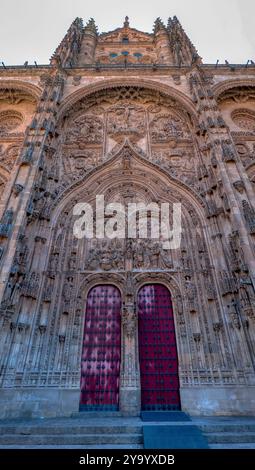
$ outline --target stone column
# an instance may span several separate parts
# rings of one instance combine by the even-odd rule
[[[137,416],[140,412],[140,403],[141,403],[139,362],[138,353],[138,330],[137,325],[138,325],[134,302],[125,303],[122,309],[122,354],[120,380],[120,410],[124,415],[131,416]]]

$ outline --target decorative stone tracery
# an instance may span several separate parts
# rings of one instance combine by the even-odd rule
[[[0,311],[1,333],[0,351],[3,388],[72,392],[79,395],[81,354],[87,294],[95,285],[112,284],[120,290],[122,302],[122,356],[120,380],[120,407],[123,412],[137,414],[140,410],[140,387],[136,306],[138,290],[146,284],[161,283],[169,289],[172,299],[178,351],[180,384],[183,395],[206,389],[227,395],[226,389],[247,391],[254,383],[254,210],[254,95],[253,80],[218,79],[218,75],[202,65],[194,47],[188,39],[178,20],[173,18],[166,28],[158,18],[152,35],[133,30],[126,19],[123,28],[99,36],[92,19],[83,30],[81,20],[77,19],[52,58],[50,68],[40,70],[39,87],[10,80],[8,88],[1,81],[0,100],[0,184],[2,208],[0,223],[0,261],[4,267],[1,286],[2,296]],[[146,205],[182,203],[182,234],[180,247],[173,251],[164,249],[161,236],[155,239],[124,238],[116,239],[77,239],[72,229],[77,217],[72,214],[77,202],[88,202],[95,209],[96,194],[105,194],[105,204],[119,202],[126,208],[129,203],[140,202]],[[137,55],[133,61],[119,50],[117,57],[109,56],[123,39],[133,42],[145,41],[149,50],[141,57]],[[144,69],[123,70],[128,64],[128,58],[133,65],[149,65]],[[148,231],[153,220],[155,206],[148,218]],[[72,411],[77,411],[78,397],[72,400]],[[100,65],[109,67],[103,77]],[[113,223],[113,216],[109,215],[104,223]],[[178,72],[171,69],[171,64],[179,65]],[[200,412],[203,406],[199,403],[196,409]],[[224,409],[229,410],[225,398]],[[86,74],[82,67],[86,63]]]

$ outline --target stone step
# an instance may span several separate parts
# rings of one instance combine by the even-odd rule
[[[27,435],[27,436],[36,434],[37,435],[43,434],[44,435],[60,435],[87,434],[142,434],[142,426],[131,426],[127,425],[119,426],[121,425],[111,426],[103,426],[94,424],[94,426],[88,425],[76,425],[72,424],[66,425],[49,425],[39,426],[35,425],[31,426],[24,425],[14,426],[0,426],[0,435]]]
[[[81,450],[84,448],[80,445],[40,445],[42,446],[36,445],[0,445],[0,449],[77,449]],[[117,449],[121,450],[130,449],[143,449],[143,445],[141,444],[106,444],[98,445],[94,444],[96,445],[85,445],[87,446],[83,449],[85,450],[90,449],[95,449],[99,450],[104,449]]]
[[[53,445],[57,446],[62,445],[79,445],[77,446],[97,445],[101,447],[101,444],[108,444],[112,445],[119,444],[143,444],[143,438],[142,434],[129,434],[108,434],[104,435],[98,434],[66,435],[39,435],[33,434],[28,436],[19,434],[15,435],[0,435],[0,446],[5,445],[25,445],[23,446],[34,445],[38,446],[47,445]]]
[[[233,444],[238,443],[236,444],[249,443],[255,443],[255,433],[251,432],[239,433],[220,432],[222,433],[204,433],[204,434],[207,439],[209,444]]]
[[[210,425],[206,424],[199,424],[198,426],[202,432],[207,433],[213,433],[230,432],[234,432],[232,433],[239,432],[254,432],[255,434],[255,423],[253,424],[214,424]]]
[[[118,411],[88,411],[84,412],[80,412],[72,413],[71,418],[72,419],[74,418],[83,419],[85,420],[91,418],[105,418],[118,417],[122,417],[125,415]]]
[[[221,450],[231,450],[248,449],[255,449],[255,444],[251,443],[244,443],[240,444],[236,443],[237,444],[210,444],[210,449]]]

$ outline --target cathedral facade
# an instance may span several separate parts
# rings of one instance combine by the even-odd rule
[[[47,65],[2,66],[0,73],[0,335],[0,418],[26,416],[69,416],[81,410],[118,410],[125,415],[138,415],[141,409],[156,410],[181,409],[194,415],[255,415],[255,69],[253,65],[210,65],[203,62],[176,16],[165,25],[157,18],[152,34],[131,28],[128,17],[122,26],[108,33],[99,33],[93,19],[85,24],[77,17]],[[179,249],[163,250],[159,240],[127,238],[78,238],[74,236],[75,206],[82,201],[94,207],[97,195],[103,195],[106,204],[153,203],[182,203],[182,234]]]

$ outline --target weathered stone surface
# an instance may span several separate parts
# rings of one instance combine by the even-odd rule
[[[122,302],[121,326],[120,409],[123,414],[137,415],[141,407],[138,342],[137,294],[144,284],[162,283],[171,291],[177,345],[182,409],[195,414],[254,414],[255,356],[255,258],[254,254],[255,160],[255,68],[237,68],[234,73],[227,65],[214,69],[203,62],[175,16],[165,27],[160,19],[156,20],[152,34],[141,32],[131,27],[127,17],[122,28],[100,35],[93,19],[83,28],[82,19],[76,18],[52,57],[49,67],[0,69],[0,368],[1,372],[0,417],[71,415],[79,410],[80,371],[87,294],[95,285],[112,284],[120,290]],[[94,238],[79,240],[73,236],[73,208],[77,202],[94,203],[97,194],[104,194],[105,204],[118,202],[126,206],[131,202],[182,204],[182,235],[180,248],[171,251],[163,250],[161,240],[129,238],[111,240]]]

